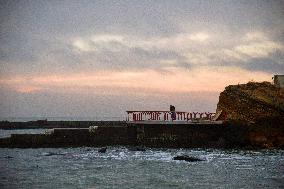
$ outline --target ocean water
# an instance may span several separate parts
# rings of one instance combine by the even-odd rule
[[[85,147],[79,148],[51,148],[29,149],[16,149],[0,148],[0,188],[90,188],[94,189],[116,188],[120,189],[135,188],[151,188],[155,189],[174,188],[279,188],[284,188],[284,150],[278,150],[246,151],[238,150],[195,149],[155,149],[147,148],[145,152],[139,151],[132,151],[128,148],[122,146],[108,147],[107,153],[98,153],[98,148]],[[203,159],[204,161],[195,162],[175,161],[173,156],[185,154]]]

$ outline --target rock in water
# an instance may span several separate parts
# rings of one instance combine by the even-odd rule
[[[137,148],[136,146],[136,151],[146,151],[145,147],[143,146],[138,146]]]
[[[172,159],[175,160],[183,160],[189,162],[204,161],[204,160],[194,157],[192,157],[185,155],[178,155],[180,156],[176,156]]]
[[[99,149],[98,152],[101,153],[106,153],[107,147],[103,147]]]
[[[146,151],[146,148],[143,146],[137,146],[129,148],[130,151]]]

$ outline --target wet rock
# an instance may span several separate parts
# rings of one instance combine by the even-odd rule
[[[146,151],[146,148],[143,146],[137,146],[129,148],[130,151]]]
[[[176,156],[172,159],[175,160],[183,160],[189,162],[204,161],[204,160],[194,157],[193,157],[186,155],[178,155],[180,156]]]
[[[99,149],[98,152],[101,153],[106,153],[107,147],[103,147]]]

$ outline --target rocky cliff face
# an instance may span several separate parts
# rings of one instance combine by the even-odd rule
[[[255,82],[250,82],[246,84],[236,85],[231,85],[225,88],[225,90],[221,93],[219,98],[219,102],[217,106],[217,111],[221,110],[226,113],[228,119],[236,120],[240,120],[252,123],[268,118],[275,117],[284,117],[284,94],[283,90],[268,82],[257,83]]]

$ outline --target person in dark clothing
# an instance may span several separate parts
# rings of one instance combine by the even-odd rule
[[[175,120],[176,120],[176,116],[175,107],[176,106],[170,105],[170,109],[172,121]]]

